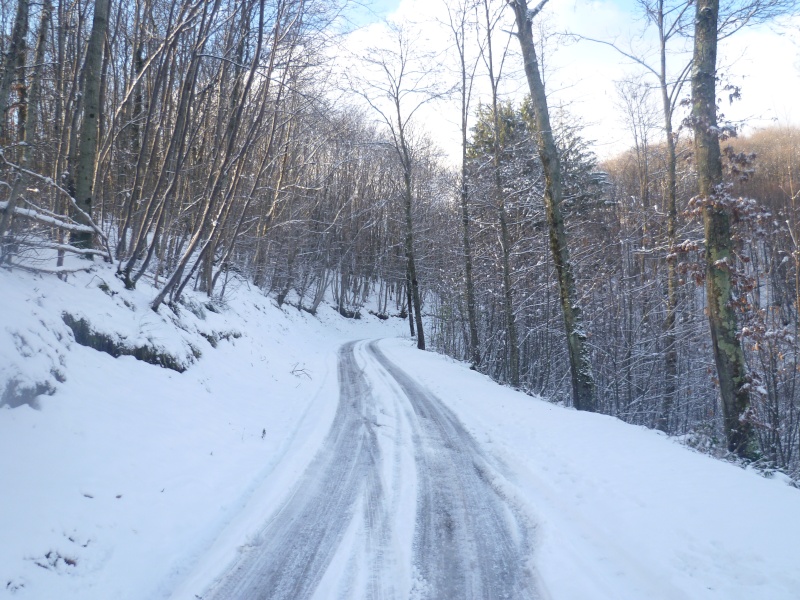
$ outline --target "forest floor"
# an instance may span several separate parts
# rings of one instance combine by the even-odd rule
[[[242,282],[230,285],[224,304],[190,293],[183,307],[153,313],[147,305],[155,290],[146,284],[127,292],[106,266],[98,265],[94,272],[58,278],[0,271],[0,482],[0,597],[37,599],[256,598],[253,581],[272,598],[538,598],[562,600],[793,599],[800,597],[800,492],[779,475],[769,478],[696,452],[663,435],[604,416],[577,412],[503,387],[455,360],[413,348],[402,319],[345,319],[326,305],[314,316],[276,303]],[[115,357],[75,342],[87,333],[94,343],[123,356]],[[134,355],[172,366],[171,370],[136,359]]]

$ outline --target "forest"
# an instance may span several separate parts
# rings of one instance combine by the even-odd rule
[[[377,44],[343,51],[353,27],[346,4],[316,0],[3,0],[0,8],[0,266],[64,278],[104,260],[129,289],[144,277],[160,290],[150,305],[154,311],[180,311],[183,290],[194,288],[223,303],[229,281],[242,278],[288,309],[314,312],[329,295],[343,316],[358,319],[369,298],[376,298],[380,318],[405,318],[418,347],[445,353],[514,388],[678,436],[695,448],[800,476],[800,359],[797,340],[800,321],[800,129],[787,123],[741,133],[718,110],[740,92],[717,78],[717,43],[751,26],[796,14],[793,0],[638,0],[637,7],[652,45],[645,54],[614,40],[581,40],[613,47],[636,68],[636,74],[616,84],[630,149],[601,160],[568,107],[548,102],[546,64],[557,34],[546,27],[547,0],[531,8],[525,0],[446,0],[440,30],[446,49],[427,51],[413,23],[388,21]],[[460,147],[455,160],[448,156],[419,115],[445,98],[458,108]],[[509,95],[505,82],[515,76],[524,92]]]

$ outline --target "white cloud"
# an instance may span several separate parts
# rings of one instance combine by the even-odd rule
[[[602,158],[619,152],[630,146],[630,137],[622,121],[615,81],[642,70],[610,47],[586,41],[578,43],[566,41],[562,38],[550,37],[545,45],[544,55],[546,84],[551,103],[563,105],[586,125],[584,136],[595,141],[595,150]],[[789,36],[782,36],[766,26],[742,30],[724,42],[720,49],[720,63],[730,80],[742,87],[742,101],[723,108],[727,117],[762,126],[777,118],[784,123],[800,123],[796,99],[800,96],[800,73],[798,69],[798,50]],[[573,0],[551,0],[535,24],[547,36],[566,31],[613,42],[626,49],[635,48],[638,55],[648,56],[648,63],[657,64],[654,54],[646,55],[646,47],[654,48],[651,32],[643,34],[645,24],[628,3],[599,0],[586,2]],[[455,66],[445,50],[451,45],[451,34],[444,24],[447,14],[444,1],[416,0],[401,0],[396,11],[389,16],[392,21],[409,23],[419,34],[419,43],[432,50],[451,68]],[[418,114],[419,121],[446,152],[454,164],[458,161],[460,137],[458,100],[454,99],[432,103]],[[512,54],[507,60],[502,91],[503,97],[518,100],[528,91],[522,75],[517,41],[511,38],[510,50]],[[369,46],[378,46],[387,39],[385,26],[378,22],[351,34],[346,45],[357,54]],[[488,80],[480,68],[473,107],[481,100],[486,102],[489,94]],[[496,46],[507,42],[512,16],[507,8],[506,22],[496,33]],[[673,68],[677,68],[690,55],[684,54],[673,58]],[[690,40],[685,49],[690,51]],[[687,85],[684,95],[690,93]]]
[[[721,47],[720,63],[723,67],[723,75],[734,84],[741,87],[742,99],[729,106],[724,102],[722,108],[730,119],[746,121],[751,127],[766,126],[776,121],[785,124],[800,124],[797,99],[800,95],[800,72],[798,68],[798,48],[793,43],[791,37],[777,34],[768,27],[761,26],[739,32]]]

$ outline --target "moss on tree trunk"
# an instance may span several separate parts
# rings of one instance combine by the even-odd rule
[[[726,193],[722,188],[722,166],[716,114],[716,66],[719,0],[699,0],[696,7],[694,61],[692,77],[692,119],[695,137],[694,147],[700,197],[703,202],[703,215],[705,238],[706,283],[709,321],[713,350],[719,382],[728,450],[744,458],[755,458],[755,441],[752,425],[748,420],[750,402],[744,356],[738,334],[736,318],[732,305],[732,248],[730,214],[725,202]]]

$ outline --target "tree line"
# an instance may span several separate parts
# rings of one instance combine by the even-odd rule
[[[381,47],[365,50],[343,83],[330,56],[344,7],[316,0],[74,0],[15,1],[0,4],[0,172],[0,265],[61,276],[106,260],[129,289],[144,278],[157,288],[152,310],[178,310],[186,286],[220,300],[232,278],[245,278],[283,304],[314,313],[329,292],[341,314],[355,318],[372,297],[379,317],[402,316],[420,347],[433,346],[514,387],[684,437],[690,442],[799,474],[800,437],[797,396],[800,283],[797,130],[778,127],[742,138],[718,119],[717,42],[747,25],[795,10],[792,2],[641,1],[640,6],[658,41],[654,54],[643,55],[601,39],[638,66],[640,74],[618,84],[633,147],[615,158],[599,162],[567,109],[549,105],[542,75],[543,32],[535,28],[546,1],[531,9],[524,0],[451,2],[444,23],[456,69],[443,74],[435,57],[421,51],[412,26],[392,23]],[[462,151],[459,166],[449,165],[419,120],[420,108],[445,96],[459,100]],[[523,102],[502,94],[510,63],[523,72],[529,93]],[[672,44],[682,44],[685,63],[668,62]],[[488,93],[477,93],[479,78],[488,81]]]

